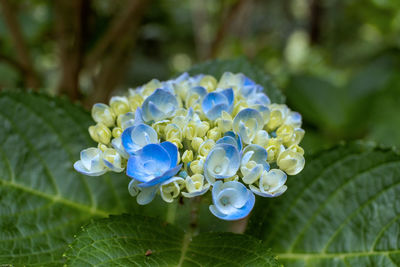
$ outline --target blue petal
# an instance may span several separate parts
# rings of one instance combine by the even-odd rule
[[[223,218],[221,218],[221,219],[230,221],[235,220],[243,219],[244,218],[250,213],[254,206],[255,202],[255,196],[249,189],[248,192],[248,202],[240,209],[236,209],[238,210],[234,213],[230,214]]]
[[[157,191],[158,191],[159,187],[157,184],[156,186],[144,188],[142,188],[138,195],[136,200],[139,205],[145,205],[149,203],[153,200],[155,196]]]
[[[255,85],[255,82],[246,76],[244,76],[244,84],[242,85],[247,86],[251,86]]]
[[[211,110],[214,106],[220,104],[224,104],[228,106],[229,104],[228,100],[225,95],[224,95],[219,92],[210,92],[212,93],[208,93],[204,98],[202,102],[202,108],[204,113],[206,113]]]
[[[142,150],[138,151],[137,155],[134,155],[129,158],[127,166],[127,175],[139,181],[144,182],[148,182],[163,174],[165,172],[170,169],[171,160],[168,153],[161,145],[157,144],[150,144],[145,146]]]
[[[268,96],[263,93],[258,93],[258,101],[257,101],[258,103],[263,105],[267,105],[271,104],[271,102]]]
[[[211,120],[215,120],[220,117],[221,117],[222,111],[229,111],[229,107],[227,104],[223,103],[213,106],[210,111],[205,112],[206,117]]]
[[[238,182],[233,182],[229,185],[222,185],[222,181],[217,181],[214,185],[212,193],[214,202],[217,198],[215,197],[225,188],[234,188],[237,190],[239,190],[238,193],[245,194],[243,197],[247,199],[247,201],[243,207],[238,209],[231,209],[234,211],[229,214],[225,214],[219,210],[215,203],[209,207],[212,214],[221,219],[230,221],[234,220],[238,220],[243,218],[247,216],[253,208],[255,203],[255,196],[250,190],[246,189],[244,185]],[[244,187],[245,192],[239,187]],[[232,183],[238,183],[235,185]]]
[[[165,118],[164,116],[164,112],[161,111],[158,107],[158,105],[151,101],[149,101],[148,104],[148,109],[147,111],[149,112],[150,116],[151,119],[147,119],[146,121],[150,121],[153,120],[157,121],[157,120]]]
[[[144,121],[142,115],[142,109],[139,107],[138,107],[135,112],[134,126],[141,124],[144,124]]]
[[[100,170],[90,171],[84,167],[81,160],[80,160],[74,163],[74,169],[79,172],[85,175],[92,176],[99,176],[105,173],[106,173],[107,169]]]
[[[139,153],[141,153],[138,155],[143,163],[145,164],[147,169],[149,173],[158,173],[162,174],[163,173],[169,169],[171,165],[171,159],[167,150],[163,149],[165,148],[159,144],[148,144],[150,145],[146,145]]]
[[[138,156],[131,156],[128,161],[127,164],[126,174],[130,177],[136,180],[141,182],[145,182],[154,178],[155,178],[155,176],[151,174],[150,175],[144,167],[143,163]]]
[[[181,164],[177,166],[171,169],[170,169],[160,176],[153,179],[147,182],[139,184],[138,187],[143,188],[149,187],[160,184],[178,173],[182,166],[182,164]]]
[[[122,144],[122,140],[121,135],[120,137],[114,138],[111,143],[113,148],[124,158],[128,159],[129,157],[129,155],[125,150]]]
[[[254,144],[250,144],[252,145],[248,145],[242,152],[243,156],[247,154],[245,153],[252,152],[253,152],[249,160],[255,161],[257,164],[261,164],[264,166],[264,170],[269,170],[269,165],[267,162],[267,157],[268,155],[266,149],[261,146]]]
[[[242,141],[240,135],[235,134],[233,131],[229,131],[225,133],[224,136],[230,136],[234,138],[235,138],[235,139],[237,142],[237,147],[239,151],[241,151],[243,146],[242,145]]]
[[[238,150],[239,152],[239,148],[238,145],[237,140],[234,140],[236,139],[230,136],[225,136],[223,137],[218,140],[217,140],[216,144],[227,144],[235,146]]]
[[[139,125],[130,127],[124,130],[121,136],[122,144],[124,148],[127,153],[133,155],[143,147],[148,144],[157,142],[157,134],[155,130],[151,127],[145,124],[141,124]]]
[[[214,184],[216,179],[220,179],[232,177],[234,175],[235,175],[240,165],[240,156],[239,152],[235,146],[227,144],[218,144],[213,148],[207,156],[204,165],[204,175],[207,180],[210,184]],[[221,154],[223,149],[223,156],[229,160],[228,165],[222,167],[226,167],[223,173],[216,174],[209,170],[209,166],[212,169],[219,166],[215,166],[221,158],[220,152]]]
[[[207,90],[204,87],[200,86],[194,86],[196,87],[192,87],[190,90],[197,94],[202,98],[207,94]]]
[[[227,88],[229,89],[226,89],[219,92],[224,95],[227,99],[228,101],[228,105],[231,107],[233,105],[234,99],[234,92],[232,88]]]
[[[219,181],[217,181],[213,184],[212,193],[212,199],[216,199],[218,194],[219,194],[219,193],[223,188],[223,183],[220,179]]]
[[[174,82],[179,83],[180,83],[186,80],[190,77],[188,73],[186,72],[182,73],[181,75],[174,79]]]
[[[142,106],[142,116],[145,122],[153,121],[157,121],[162,120],[168,118],[174,114],[175,110],[178,106],[178,102],[175,96],[169,92],[165,90],[161,89],[156,89],[150,96],[146,98]]]
[[[167,141],[160,144],[168,153],[170,157],[171,161],[170,166],[172,168],[176,166],[178,162],[178,148],[172,143]]]
[[[262,129],[264,125],[264,121],[260,112],[254,109],[250,108],[246,108],[246,109],[241,110],[235,117],[233,121],[233,125],[232,125],[234,132],[240,135],[243,140],[244,143],[249,144],[250,144],[253,138],[255,137],[256,133]],[[252,129],[248,128],[247,128],[245,123],[249,121],[250,120],[256,120],[256,122],[253,128]]]

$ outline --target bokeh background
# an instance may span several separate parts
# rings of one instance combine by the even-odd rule
[[[59,0],[55,1],[33,0],[0,0],[0,90],[27,90],[43,91],[53,95],[64,95],[89,107],[96,102],[106,102],[112,94],[144,83],[153,78],[166,79],[188,69],[193,65],[207,59],[245,57],[269,74],[278,87],[283,90],[290,107],[302,113],[307,133],[303,145],[309,154],[343,140],[365,139],[388,145],[400,145],[400,0],[392,0],[190,0]]]

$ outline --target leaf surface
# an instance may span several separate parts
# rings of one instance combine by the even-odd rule
[[[250,236],[227,233],[212,233],[202,234],[193,238],[189,234],[185,234],[181,229],[148,217],[128,215],[122,215],[98,220],[84,227],[66,253],[67,260],[67,266],[166,266],[170,267],[175,266],[250,266],[280,266],[270,252],[260,241]]]
[[[88,177],[78,174],[73,168],[73,164],[79,157],[79,152],[86,147],[96,145],[90,140],[87,129],[91,122],[89,114],[79,107],[64,100],[41,95],[12,92],[0,93],[0,248],[0,264],[31,265],[56,265],[59,261],[67,243],[71,241],[75,232],[91,218],[108,216],[134,208],[133,202],[127,193],[127,184],[130,180],[120,176],[108,174],[101,177]]]
[[[400,157],[398,153],[392,150],[357,144],[351,144],[326,151],[308,159],[305,170],[297,176],[288,178],[288,191],[280,197],[275,199],[257,199],[257,205],[251,218],[248,233],[265,241],[267,246],[272,248],[273,252],[285,266],[400,266]]]

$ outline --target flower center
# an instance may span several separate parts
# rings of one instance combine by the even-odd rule
[[[214,172],[217,174],[219,174],[222,170],[221,166],[219,165],[218,165],[214,168]]]
[[[222,196],[224,197],[221,197],[220,201],[223,206],[225,206],[229,204],[230,202],[228,197],[226,196]]]

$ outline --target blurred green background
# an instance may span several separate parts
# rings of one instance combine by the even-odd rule
[[[9,89],[22,90],[26,88],[47,92],[53,95],[64,95],[89,107],[95,102],[105,102],[113,94],[144,83],[153,78],[166,79],[188,69],[193,65],[208,59],[246,57],[271,76],[274,82],[284,91],[289,107],[302,113],[307,133],[303,145],[308,153],[317,151],[340,141],[358,139],[370,140],[389,145],[400,145],[400,0],[394,0],[226,0],[180,0],[61,0],[53,1],[31,0],[0,0],[1,15],[0,22],[0,90]]]

